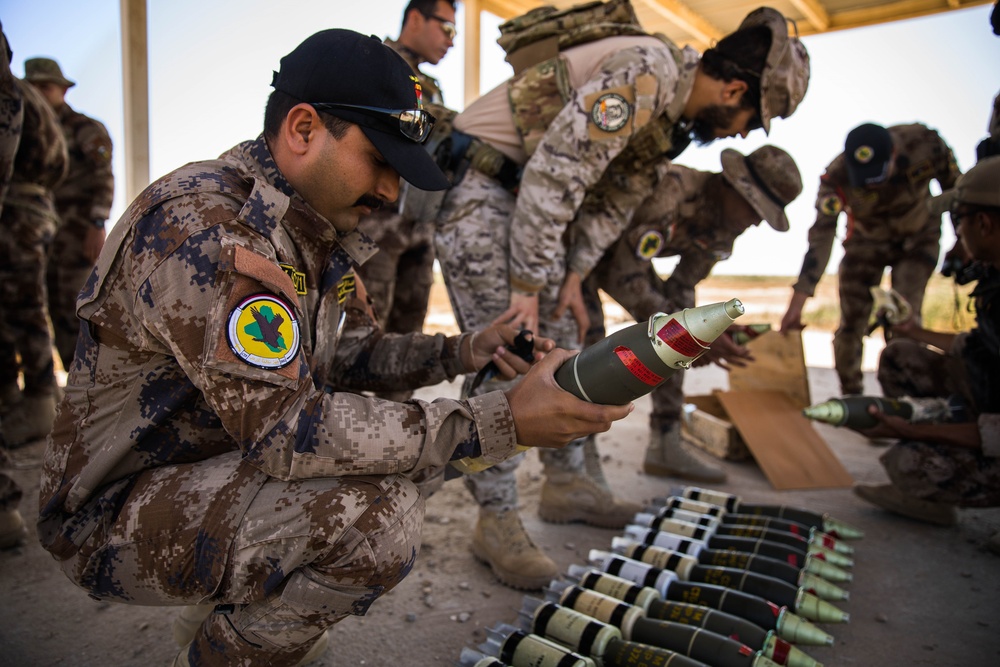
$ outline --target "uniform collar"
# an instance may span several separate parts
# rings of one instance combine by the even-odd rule
[[[223,154],[222,159],[237,162],[249,170],[254,176],[262,179],[290,198],[293,207],[306,213],[313,223],[310,233],[323,240],[338,244],[358,265],[362,264],[377,252],[378,247],[372,239],[358,230],[342,234],[336,231],[332,223],[313,208],[293,189],[278,168],[263,136],[259,135],[257,139],[239,144]]]

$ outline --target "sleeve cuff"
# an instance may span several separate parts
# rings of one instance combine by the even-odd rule
[[[977,422],[981,438],[983,455],[987,457],[996,458],[1000,457],[1000,414],[994,413],[986,413],[979,416]]]
[[[483,459],[492,464],[502,462],[517,453],[516,431],[512,414],[505,395],[502,391],[495,391],[468,399],[468,404],[478,432]]]

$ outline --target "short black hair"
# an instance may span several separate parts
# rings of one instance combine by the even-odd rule
[[[264,119],[264,136],[269,139],[277,136],[282,123],[291,109],[302,101],[290,95],[278,90],[273,90],[266,103]],[[339,139],[345,135],[351,124],[350,122],[325,113],[319,112],[320,116],[323,120],[324,125],[334,138]]]
[[[405,26],[411,10],[415,9],[425,16],[433,15],[437,7],[438,0],[409,0],[404,10],[402,19],[401,30]],[[456,9],[456,0],[442,0],[450,5],[453,10]]]
[[[728,82],[738,79],[747,83],[748,89],[741,99],[741,108],[760,109],[760,77],[765,65],[773,36],[768,26],[754,26],[749,28],[737,31],[725,37],[704,53],[701,59],[702,71],[712,78]]]

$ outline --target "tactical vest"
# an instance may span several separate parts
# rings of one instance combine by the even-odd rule
[[[614,36],[655,36],[667,44],[679,68],[682,61],[680,50],[663,35],[651,35],[642,29],[629,0],[610,0],[606,2],[592,2],[559,11],[550,6],[540,7],[500,25],[501,36],[498,41],[516,72],[508,83],[508,96],[514,124],[519,134],[526,154],[531,156],[555,118],[568,102],[572,93],[567,66],[560,52],[570,47]],[[680,138],[675,135],[675,123],[662,114],[658,118],[639,129],[616,161],[637,166],[648,164],[664,155],[669,156]]]

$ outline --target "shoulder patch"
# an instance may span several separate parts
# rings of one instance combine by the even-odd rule
[[[643,234],[636,246],[635,253],[638,258],[648,261],[657,256],[664,243],[664,237],[659,231],[651,230]]]
[[[297,271],[294,266],[287,264],[278,264],[281,268],[292,280],[295,290],[298,295],[306,295],[307,293],[306,276],[304,272]]]
[[[635,90],[633,86],[622,86],[614,89],[608,89],[588,95],[584,101],[589,119],[589,137],[593,140],[600,141],[622,135],[631,135],[633,127],[633,112],[635,104]]]
[[[624,97],[616,93],[607,93],[599,97],[592,106],[590,114],[592,122],[601,130],[607,132],[616,132],[626,125],[631,115],[631,107]]]
[[[267,369],[279,369],[287,365],[297,357],[301,343],[299,324],[292,307],[282,299],[272,294],[260,293],[247,296],[230,312],[227,325],[227,337],[230,347],[236,356],[251,366]]]
[[[842,211],[843,205],[839,197],[832,195],[823,199],[820,205],[820,209],[823,214],[832,216],[837,215]]]
[[[911,184],[916,184],[924,180],[928,180],[934,176],[934,169],[930,160],[924,160],[910,167],[907,171],[907,177]]]
[[[337,292],[338,304],[343,305],[349,296],[356,291],[356,275],[353,271],[343,276],[337,285]]]

